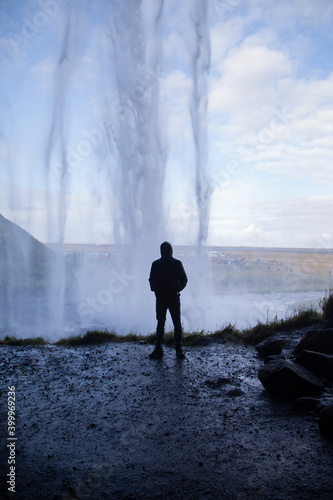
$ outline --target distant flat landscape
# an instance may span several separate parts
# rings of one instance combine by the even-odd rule
[[[213,262],[214,277],[218,288],[227,286],[254,292],[295,291],[319,291],[328,289],[332,286],[333,250],[329,249],[317,249],[247,248],[219,248],[209,251]]]
[[[296,291],[325,291],[333,286],[333,249],[289,248],[245,247],[225,247],[207,246],[201,248],[201,255],[209,260],[212,265],[214,288],[216,293],[221,293],[226,289],[237,292],[256,292]],[[119,248],[114,245],[104,244],[93,244],[65,243],[62,248],[64,255],[69,258],[74,258],[86,255],[95,256],[101,258],[111,258],[119,252]],[[174,246],[174,256],[185,261],[192,261],[198,256],[198,248],[194,246]],[[49,247],[55,250],[60,247],[53,243],[45,243]]]
[[[217,246],[204,246],[200,248],[202,252],[208,255],[216,253],[229,253],[235,255],[265,255],[269,254],[273,255],[288,254],[292,253],[301,255],[308,254],[319,254],[330,255],[333,259],[333,249],[296,248],[255,247],[239,247]],[[78,243],[63,243],[63,252],[79,251],[88,252],[98,252],[103,253],[105,252],[116,253],[117,245],[108,244]],[[198,247],[194,246],[174,245],[174,253],[185,254],[197,253]],[[59,249],[59,244],[46,242],[45,245],[54,250]]]

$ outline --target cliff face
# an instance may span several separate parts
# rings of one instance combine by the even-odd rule
[[[20,297],[25,294],[43,293],[48,285],[53,258],[53,252],[43,244],[17,225],[0,215],[0,326],[7,326],[9,314],[15,314],[15,311],[19,306]]]

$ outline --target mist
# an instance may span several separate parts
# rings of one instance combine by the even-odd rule
[[[193,165],[187,166],[190,170],[190,194],[179,191],[178,178],[168,171],[168,140],[162,106],[163,45],[165,33],[165,8],[165,1],[139,2],[100,1],[97,9],[92,2],[54,2],[52,17],[57,26],[48,55],[51,91],[46,99],[43,116],[39,118],[43,133],[34,139],[41,165],[28,173],[29,166],[7,164],[7,171],[12,187],[8,198],[14,221],[18,200],[15,184],[21,174],[30,179],[24,189],[25,227],[34,228],[38,225],[44,241],[52,246],[42,284],[16,285],[15,254],[10,255],[7,267],[9,291],[6,295],[6,318],[2,327],[17,333],[40,333],[53,338],[91,328],[109,328],[121,333],[135,332],[148,333],[155,328],[154,296],[147,285],[151,262],[159,257],[159,245],[167,239],[174,243],[170,229],[167,197],[172,200],[172,190],[177,191],[174,204],[177,210],[177,198],[191,196],[195,206],[189,225],[182,228],[185,242],[191,233],[197,258],[186,262],[189,284],[185,293],[184,320],[188,327],[205,328],[205,307],[202,296],[207,296],[210,278],[208,260],[201,255],[201,248],[206,244],[209,222],[210,187],[207,172],[207,79],[209,68],[209,31],[207,21],[207,1],[190,1],[181,9],[186,31],[180,26],[187,61],[189,84],[187,106],[192,135]],[[113,250],[107,255],[64,251],[67,241],[81,243],[68,231],[75,216],[85,242],[93,239],[95,225],[102,226],[103,243],[112,245]],[[31,250],[31,238],[18,231],[13,247],[20,245],[24,256],[24,271],[33,281],[29,266],[38,264],[35,252]],[[80,219],[78,209],[73,216],[73,204],[77,204],[78,196],[91,207],[90,219]],[[38,189],[37,202],[42,209],[43,219],[33,220],[37,213],[32,210]],[[83,74],[87,59],[92,74]],[[20,298],[14,295],[19,287]]]

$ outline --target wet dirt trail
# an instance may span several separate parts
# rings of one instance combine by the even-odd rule
[[[6,403],[8,386],[16,386],[16,492],[8,498],[23,499],[95,499],[232,499],[331,500],[333,495],[333,443],[320,435],[315,414],[295,410],[293,403],[272,397],[263,388],[256,375],[263,361],[257,359],[254,347],[230,344],[213,344],[187,348],[185,361],[177,360],[173,348],[166,348],[163,360],[150,360],[151,345],[137,343],[111,344],[70,348],[52,346],[42,347],[14,347],[0,346],[1,389],[1,474],[3,492],[8,466]]]

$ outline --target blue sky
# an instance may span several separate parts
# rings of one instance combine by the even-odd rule
[[[193,86],[191,63],[195,44],[192,20],[194,1],[180,2],[165,0],[159,28],[155,24],[159,2],[151,0],[142,1],[142,30],[135,35],[139,50],[145,50],[145,65],[133,69],[133,61],[127,61],[127,43],[131,43],[130,30],[112,22],[116,3],[105,0],[2,0],[0,4],[0,59],[2,79],[0,89],[1,118],[0,127],[0,212],[45,242],[63,237],[68,242],[113,242],[116,229],[126,242],[126,215],[121,215],[123,195],[134,209],[133,224],[142,224],[143,212],[155,211],[154,203],[161,203],[155,212],[164,211],[163,236],[178,244],[194,244],[197,240],[200,207],[195,193],[195,155],[189,103]],[[208,97],[207,117],[201,114],[201,127],[207,126],[207,159],[203,166],[204,182],[210,193],[210,212],[207,245],[332,248],[333,178],[333,3],[329,0],[281,0],[274,2],[259,0],[208,0],[207,24],[210,46],[210,72],[200,74],[201,103]],[[165,173],[159,179],[161,191],[156,200],[145,205],[149,190],[137,194],[135,180],[128,190],[119,180],[121,164],[117,148],[120,142],[119,111],[119,84],[123,99],[134,70],[147,94],[147,110],[158,110],[158,117],[149,125],[159,131],[142,146],[144,163],[151,160],[154,168]],[[138,1],[125,3],[135,27]],[[122,147],[125,158],[131,157],[126,141]],[[163,155],[153,150],[157,138]],[[140,106],[123,100],[123,106]],[[102,125],[109,119],[108,134]],[[111,49],[116,38],[118,49]],[[143,173],[148,178],[152,173],[148,170]],[[136,132],[124,129],[130,136]]]

